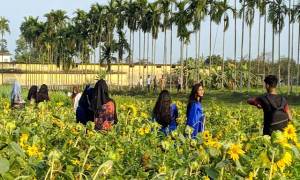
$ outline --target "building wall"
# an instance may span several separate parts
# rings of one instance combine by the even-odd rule
[[[3,55],[5,56],[0,55],[0,62],[11,62],[11,57],[8,55]]]
[[[15,79],[19,81],[23,86],[38,85],[44,84],[56,86],[63,85],[67,86],[78,85],[83,85],[89,83],[94,83],[100,71],[105,73],[106,67],[101,67],[98,65],[80,65],[70,70],[66,73],[62,68],[55,65],[29,64],[24,64],[4,63],[2,64],[6,73],[0,75],[0,83],[7,84],[11,84]],[[120,86],[137,85],[140,76],[144,77],[144,82],[146,82],[147,75],[156,76],[159,78],[164,74],[168,74],[170,71],[175,69],[170,66],[162,66],[154,65],[146,67],[137,65],[130,67],[127,65],[111,65],[112,74],[106,74],[106,79],[109,85],[116,86],[119,84]]]

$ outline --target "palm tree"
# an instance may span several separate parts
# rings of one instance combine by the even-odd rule
[[[201,37],[201,23],[204,19],[207,13],[207,5],[206,1],[192,0],[191,0],[188,9],[190,14],[193,19],[193,28],[195,32],[195,64],[196,62],[195,66],[197,69],[197,81],[199,81],[199,69],[197,61],[199,61],[200,57],[200,53]]]
[[[286,8],[287,9],[284,3],[284,1],[280,0],[276,0],[276,1],[270,4],[269,14],[269,18],[273,25],[275,34],[276,33],[278,33],[278,77],[281,82],[281,68],[280,64],[281,56],[280,54],[281,50],[281,33],[283,29],[284,25],[284,20],[286,12]]]
[[[1,16],[0,19],[0,28],[1,38],[1,42],[4,42],[4,34],[7,33],[5,32],[10,33],[9,22],[6,18]],[[1,48],[2,55],[1,59],[2,57],[1,64],[2,66],[1,67],[3,71],[3,52],[4,50],[3,45]],[[2,86],[3,84],[3,77],[4,79],[3,75],[3,72],[2,73]]]
[[[130,43],[131,49],[130,58],[129,56],[131,67],[133,63],[134,51],[134,32],[138,30],[138,26],[139,10],[138,12],[139,7],[136,1],[134,1],[130,0],[129,2],[125,3],[126,7],[126,9],[125,13],[126,13],[127,27],[129,28],[130,32]],[[129,82],[131,89],[133,86],[133,67],[130,74],[130,67],[129,70],[129,76],[131,73],[131,77],[129,79],[130,84]]]
[[[257,5],[260,13],[260,17],[263,16],[264,16],[264,28],[263,32],[264,30],[263,41],[263,79],[265,78],[266,74],[265,60],[266,48],[266,32],[267,16],[267,5],[271,2],[263,0],[258,0]],[[260,43],[260,37],[259,39],[259,45]],[[259,50],[258,52],[258,57],[259,55]]]
[[[230,8],[227,4],[227,1],[225,0],[223,2],[222,8],[223,14],[223,24],[224,22],[223,29],[223,46],[222,50],[223,48],[222,57],[222,82],[221,86],[223,89],[224,85],[224,80],[225,76],[224,72],[225,66],[225,39],[226,31],[228,30],[229,24],[229,17],[227,13],[227,10],[230,9],[234,11],[234,10]]]
[[[169,0],[158,0],[158,2],[160,10],[163,15],[163,21],[161,26],[162,30],[163,33],[164,31],[164,47],[163,60],[164,68],[163,70],[165,74],[165,69],[167,62],[167,31],[170,27],[170,9],[171,1]]]
[[[299,86],[300,84],[299,85],[300,80],[299,82],[300,70],[299,62],[300,58],[300,15],[299,11],[300,9],[300,5],[297,5],[296,8],[295,7],[297,13],[296,14],[296,19],[298,23],[298,42],[297,57],[297,86]]]
[[[241,68],[243,57],[244,59],[243,55],[244,51],[244,28],[245,24],[244,26],[245,22],[245,9],[246,5],[245,7],[246,0],[240,0],[240,3],[243,3],[242,7],[240,11],[240,16],[242,16],[242,31],[241,46],[241,51],[240,64],[240,68]],[[242,91],[243,83],[243,75],[241,71],[240,76],[240,88]]]
[[[246,7],[247,8],[246,11],[246,22],[249,27],[249,49],[248,66],[248,94],[250,90],[251,75],[250,77],[251,69],[251,47],[252,43],[251,45],[252,33],[252,27],[254,18],[255,10],[254,11],[255,2],[250,0],[250,1],[247,2]]]
[[[290,37],[291,31],[290,32],[291,27],[290,29],[291,25],[291,15],[292,15],[290,10],[291,8],[291,0],[289,2],[289,8],[288,6],[289,11],[288,13],[289,19],[288,34],[288,85],[287,83],[288,87],[288,95],[290,95],[291,89],[291,79],[290,74],[291,76],[290,69],[291,65],[290,54],[290,46],[291,46],[290,42],[291,38],[290,39],[291,35]]]
[[[148,56],[149,52],[149,34],[151,31],[152,13],[149,7],[149,4],[147,4],[145,9],[144,10],[144,17],[143,15],[140,23],[140,27],[142,30],[144,34],[144,38],[143,53],[143,60],[147,59],[147,60],[146,65],[147,73],[146,71],[147,76],[149,72],[148,66],[149,62]],[[146,34],[148,34],[147,53],[147,58],[146,57]],[[143,69],[143,83],[145,79],[144,71]]]
[[[175,3],[178,10],[179,11],[175,13],[172,20],[177,26],[177,36],[180,40],[181,44],[180,49],[180,66],[181,64],[180,73],[180,77],[183,81],[183,52],[184,44],[190,39],[188,39],[191,32],[188,30],[187,26],[190,22],[188,16],[188,14],[185,8],[185,7],[188,2],[187,0],[183,0],[185,1],[177,2]]]

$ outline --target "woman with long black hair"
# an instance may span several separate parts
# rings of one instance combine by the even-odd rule
[[[37,94],[36,104],[37,103],[38,103],[46,101],[50,101],[50,100],[48,92],[48,88],[46,84],[45,84],[41,85],[41,86]]]
[[[161,131],[166,135],[173,131],[177,128],[177,121],[176,121],[178,117],[178,110],[176,104],[172,104],[170,93],[166,90],[163,90],[159,95],[159,96],[156,102],[155,106],[153,110],[153,119],[162,126]]]
[[[118,122],[116,110],[116,105],[114,101],[114,100],[109,97],[108,87],[105,80],[101,79],[95,84],[94,91],[94,95],[91,104],[92,109],[94,113],[94,117],[95,127],[96,130],[109,130],[111,129],[113,124],[115,124]]]
[[[188,103],[186,117],[187,115],[187,126],[188,126],[194,129],[191,135],[191,138],[195,138],[199,132],[204,132],[205,118],[202,105],[201,103],[204,95],[204,90],[203,85],[202,83],[198,83],[193,86],[189,99]]]
[[[27,100],[30,101],[31,104],[34,104],[37,100],[38,87],[36,85],[32,85],[34,86],[31,86],[28,92]]]
[[[89,121],[93,121],[94,117],[94,113],[91,108],[91,103],[93,96],[93,88],[89,86],[91,85],[86,85],[86,86],[82,94],[78,103],[78,107],[76,109],[76,118],[77,122],[79,122],[85,125]]]

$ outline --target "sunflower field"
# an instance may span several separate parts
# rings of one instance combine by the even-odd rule
[[[117,105],[119,123],[109,132],[94,132],[94,125],[91,121],[86,126],[76,123],[75,115],[68,97],[61,92],[53,92],[51,96],[51,101],[47,103],[41,103],[37,106],[27,104],[24,110],[11,110],[8,97],[0,97],[0,179],[94,179],[254,179],[295,179],[300,178],[300,143],[298,134],[300,115],[300,106],[292,105],[293,122],[282,132],[276,132],[271,137],[262,135],[262,111],[248,105],[244,102],[236,103],[223,102],[210,95],[203,101],[206,115],[206,131],[199,135],[195,141],[186,136],[192,131],[185,124],[186,95],[180,95],[179,99],[175,94],[173,99],[179,109],[178,129],[169,136],[165,136],[159,132],[160,126],[151,120],[151,111],[156,99],[152,97],[136,96],[137,97],[115,95],[113,97]]]

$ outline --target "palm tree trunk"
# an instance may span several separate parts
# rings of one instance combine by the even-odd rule
[[[150,47],[150,34],[148,31],[147,38],[147,77],[149,74],[149,53],[150,49],[149,51]]]
[[[252,41],[251,43],[252,35],[252,24],[250,24],[249,31],[249,51],[248,66],[248,93],[250,92],[251,80],[251,49]]]
[[[294,22],[292,22],[292,30],[291,45],[291,62],[294,62]],[[293,81],[294,77],[293,79],[294,75],[292,71],[291,80],[291,94],[293,91]],[[294,0],[293,2],[293,8],[294,6]]]
[[[278,75],[279,83],[279,87],[281,87],[281,32],[279,32],[278,39]]]
[[[180,75],[182,82],[183,80],[183,48],[184,48],[183,44],[183,40],[181,40],[180,55]],[[185,83],[182,83],[182,87],[183,85]]]
[[[133,75],[134,67],[134,48],[135,44],[134,46],[135,40],[134,35],[134,31],[132,31],[132,59],[131,64],[132,62],[131,76],[131,86],[133,89],[134,85],[133,83],[134,79]]]
[[[300,21],[298,24],[299,28],[298,29],[298,48],[297,52],[298,50],[297,59],[297,85],[299,88],[299,82],[300,68],[299,64],[300,56]],[[298,92],[297,90],[296,92]]]
[[[139,30],[139,76],[138,80],[140,78],[141,74],[141,30]]]
[[[211,69],[212,61],[211,63],[212,59],[211,57],[212,55],[212,19],[210,16],[210,30],[209,45],[209,75],[210,77]],[[210,85],[211,87],[211,83],[210,81]]]
[[[4,61],[4,52],[2,52],[1,59],[2,59],[1,64],[2,74],[1,72],[2,78],[2,84],[1,85],[5,84],[4,83],[4,78],[3,80],[4,76],[4,72],[2,71],[4,71],[3,67]],[[2,43],[4,38],[4,34],[2,31],[1,36],[1,41]],[[1,49],[2,51],[2,46]]]
[[[200,78],[200,58],[201,54],[200,56],[201,52],[201,20],[199,23],[199,29],[198,34],[199,32],[198,39],[198,52],[197,63],[198,61],[197,66],[197,82],[199,82]]]
[[[197,73],[196,73],[198,70],[197,65],[198,51],[198,31],[196,31],[195,34],[195,52],[194,65],[195,69],[196,69],[193,74],[193,76],[194,74],[193,79],[194,84],[197,78]]]
[[[290,42],[291,38],[290,40],[291,34],[290,36],[291,30],[290,32],[291,27],[290,29],[291,23],[290,24],[291,17],[291,13],[289,13],[289,19],[288,24],[289,22],[288,31],[288,95],[290,95],[290,89],[291,91],[290,86],[290,79],[291,81],[290,73],[291,75],[290,70],[291,63],[290,56],[290,50],[291,46]],[[289,9],[291,9],[291,1],[289,1]]]
[[[261,31],[261,18],[259,15],[259,28],[258,32],[259,30],[258,35],[258,49],[257,53],[258,51],[257,56],[257,72],[259,75],[260,71],[260,62],[259,58],[260,54],[260,45]]]
[[[221,79],[222,77],[221,82],[221,87],[223,90],[224,86],[224,66],[225,68],[224,64],[225,52],[225,33],[226,33],[224,28],[223,33],[223,40],[222,55],[222,75]],[[224,22],[224,27],[225,25],[225,20]]]
[[[236,13],[234,16],[234,27],[235,31],[234,36],[234,62],[235,66],[234,75],[234,91],[236,91],[237,75],[237,22]],[[237,11],[237,0],[235,0],[235,11]]]
[[[130,49],[131,52],[130,53],[128,64],[128,85],[129,89],[131,88],[130,81],[131,83],[130,78],[131,80],[130,70],[131,66],[130,68],[131,64],[132,54],[132,40],[131,42],[132,38],[132,32],[130,29],[130,42],[129,40],[130,44],[129,42],[131,48]]]
[[[144,33],[143,40],[143,84],[145,81],[145,57],[146,53],[145,55],[146,49],[146,34],[144,31],[143,35]]]
[[[264,40],[263,45],[263,80],[265,79],[266,73],[265,61],[266,47],[266,27],[267,21],[266,8],[263,10],[265,11],[264,20],[264,38],[263,42]]]
[[[272,67],[271,65],[272,71],[272,75],[274,72],[273,68],[274,69],[273,65],[274,67],[274,59],[275,47],[274,49],[275,43],[275,39],[274,41],[275,37],[274,39],[275,33],[274,26],[272,29]]]
[[[244,47],[244,34],[245,18],[245,12],[243,9],[242,18],[242,36],[241,49],[241,53],[240,66],[240,70],[242,66],[243,55]],[[242,92],[243,82],[243,71],[241,71],[240,78],[240,89]],[[243,5],[245,5],[245,0],[244,1]]]
[[[164,61],[163,59],[164,63],[163,61],[164,66],[162,67],[164,67],[163,70],[163,74],[167,73],[166,72],[166,68],[165,70],[167,62],[167,31],[165,26],[164,37],[164,59],[163,57]]]
[[[171,34],[170,41],[170,68],[169,66],[170,70],[169,68],[170,72],[170,83],[169,85],[171,86],[169,87],[171,92],[172,88],[172,64],[173,66],[172,61],[173,63],[172,58],[173,43],[173,25],[171,25],[170,30],[170,36]],[[172,10],[172,4],[171,6],[171,12]]]

